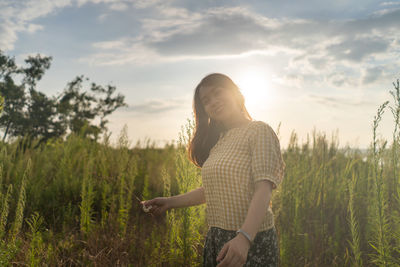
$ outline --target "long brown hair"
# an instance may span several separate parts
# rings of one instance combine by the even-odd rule
[[[226,75],[219,73],[212,73],[203,78],[197,86],[195,90],[193,102],[193,110],[196,124],[193,136],[189,143],[188,152],[189,159],[198,167],[202,167],[207,158],[212,147],[216,144],[221,133],[225,130],[222,124],[210,118],[206,112],[200,98],[199,92],[202,87],[222,87],[230,90],[236,99],[241,109],[245,116],[252,120],[244,104],[244,98],[236,84]]]

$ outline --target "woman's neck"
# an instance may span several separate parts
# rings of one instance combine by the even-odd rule
[[[251,120],[243,116],[239,116],[241,117],[234,117],[230,120],[226,120],[222,122],[222,126],[223,125],[225,129],[230,130],[228,129],[240,127],[248,124]]]

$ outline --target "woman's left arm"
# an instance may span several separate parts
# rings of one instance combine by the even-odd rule
[[[249,207],[245,221],[241,229],[250,235],[250,236],[253,241],[261,225],[262,221],[266,214],[267,205],[269,205],[272,193],[272,182],[265,180],[260,180],[255,183],[255,191]],[[246,237],[242,234],[238,234],[235,238],[226,243],[218,254],[217,261],[221,260],[223,257],[223,261],[217,267],[232,266],[243,266],[246,262],[248,251],[250,247],[250,244]]]
[[[262,221],[266,214],[267,207],[270,201],[272,193],[272,183],[267,180],[260,180],[255,183],[255,190],[248,212],[246,219],[241,229],[250,235],[250,236],[253,241],[261,225]]]

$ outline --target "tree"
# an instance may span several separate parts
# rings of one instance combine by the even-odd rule
[[[57,104],[56,99],[50,99],[44,94],[35,90],[30,90],[30,102],[28,108],[27,116],[27,120],[18,135],[27,135],[33,138],[40,138],[45,141],[53,137],[61,137],[66,133],[66,129],[58,118]]]
[[[5,130],[3,137],[4,141],[9,131],[9,130],[14,128],[21,124],[23,120],[23,109],[26,104],[26,98],[24,92],[24,87],[21,85],[16,85],[12,77],[20,72],[16,65],[14,59],[3,55],[0,50],[0,93],[5,99],[3,107],[3,113],[0,119],[0,127],[4,128]]]
[[[113,95],[116,90],[115,86],[108,85],[104,87],[91,82],[90,87],[91,95],[86,91],[81,92],[84,82],[90,80],[82,75],[77,77],[67,85],[67,87],[58,98],[58,111],[66,128],[75,133],[81,133],[86,137],[90,136],[97,140],[99,133],[100,133],[107,129],[105,125],[109,122],[104,118],[120,107],[127,105],[124,102],[124,96],[119,94],[113,98]],[[101,119],[98,126],[90,122],[97,118]]]
[[[43,76],[46,70],[50,68],[52,57],[37,55],[28,57],[25,61],[26,67],[18,67],[15,63],[15,59],[3,54],[0,49],[0,95],[4,96],[3,112],[0,118],[0,128],[4,130],[3,141],[8,136],[28,136],[32,138],[39,138],[42,142],[54,137],[62,137],[68,133],[81,133],[85,136],[97,140],[99,134],[107,129],[105,125],[109,122],[105,118],[118,108],[126,105],[123,95],[113,96],[116,90],[115,86],[108,85],[104,87],[91,82],[90,90],[92,94],[82,89],[83,82],[89,80],[82,75],[77,77],[67,85],[66,89],[57,97],[49,97],[36,89],[37,83]],[[98,126],[93,121],[97,119],[101,119]],[[15,83],[15,78],[20,78],[20,84]]]

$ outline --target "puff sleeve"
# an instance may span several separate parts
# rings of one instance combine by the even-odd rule
[[[251,160],[251,168],[253,181],[254,183],[260,180],[270,180],[273,184],[272,189],[275,189],[281,182],[283,178],[285,166],[281,153],[279,139],[271,127],[266,123],[260,121],[256,126],[253,133],[250,138]]]

